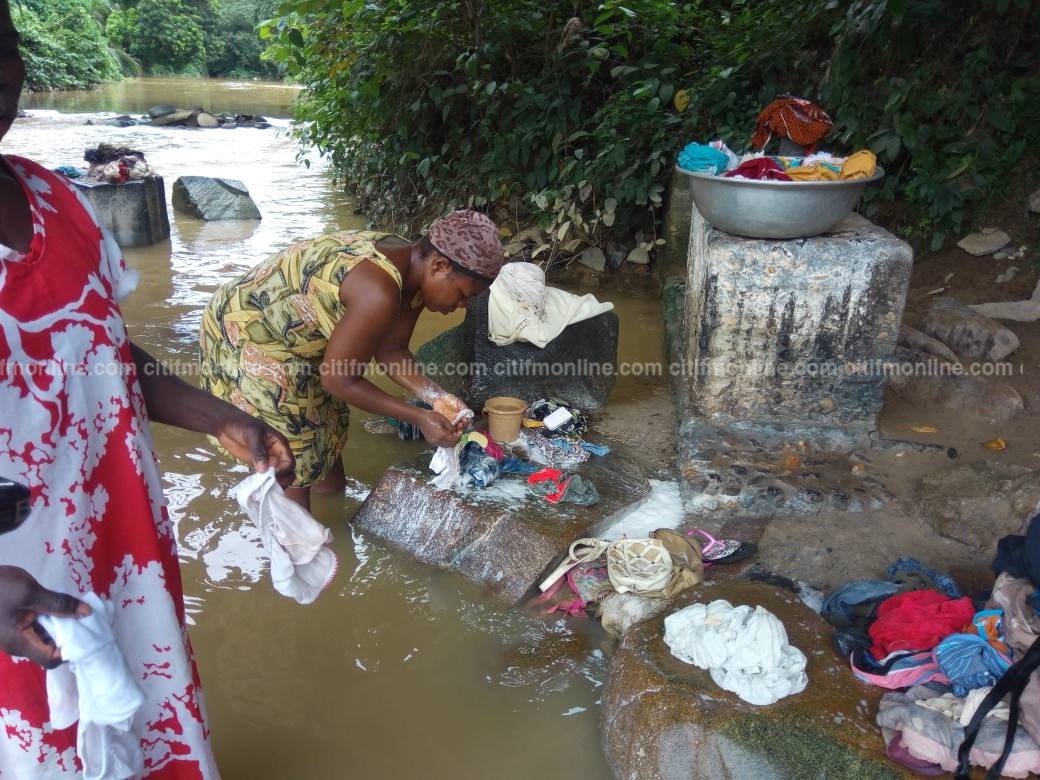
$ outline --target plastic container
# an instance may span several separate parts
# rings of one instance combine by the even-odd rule
[[[515,441],[519,437],[523,415],[527,408],[527,403],[518,398],[501,396],[489,398],[484,405],[484,411],[488,418],[490,436],[497,442],[507,443]]]

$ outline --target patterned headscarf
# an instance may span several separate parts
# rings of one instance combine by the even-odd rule
[[[437,250],[463,270],[490,284],[497,276],[505,260],[498,230],[492,220],[484,214],[473,210],[458,210],[436,221],[431,225],[428,236],[430,241]]]
[[[764,147],[772,135],[777,135],[788,139],[808,150],[813,150],[815,146],[832,128],[833,122],[824,110],[811,101],[802,98],[784,97],[773,101],[758,116],[752,140],[752,147],[760,149]]]

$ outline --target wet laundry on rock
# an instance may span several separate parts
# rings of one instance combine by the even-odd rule
[[[868,632],[874,642],[871,652],[874,658],[881,659],[898,650],[920,651],[933,649],[943,638],[959,631],[973,619],[976,610],[969,598],[953,599],[935,591],[921,590],[898,594],[884,601],[877,609],[877,618],[871,625]]]
[[[544,495],[547,500],[554,503],[562,502],[588,506],[598,503],[600,498],[598,492],[592,482],[579,475],[565,475],[561,470],[552,468],[544,468],[529,475],[527,481]]]
[[[531,403],[524,415],[522,423],[524,428],[533,429],[547,438],[565,437],[579,440],[588,431],[588,421],[586,415],[580,410],[557,398],[537,399]],[[565,422],[550,429],[545,426],[544,420],[561,409],[565,409],[570,416]]]
[[[674,657],[707,670],[716,684],[754,705],[767,705],[804,690],[809,682],[805,672],[807,659],[801,651],[789,644],[787,634],[781,621],[764,608],[745,605],[735,607],[724,599],[705,604],[693,604],[666,617],[664,640]]]

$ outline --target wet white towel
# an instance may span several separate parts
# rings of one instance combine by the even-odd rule
[[[338,561],[334,552],[327,546],[333,539],[331,531],[312,517],[303,507],[285,496],[275,477],[273,468],[266,472],[252,474],[233,489],[232,494],[260,531],[262,543],[271,560],[271,574],[273,585],[278,592],[294,599],[301,604],[311,604],[332,580],[338,567]]]
[[[83,780],[123,780],[143,773],[143,755],[139,736],[132,731],[133,718],[144,702],[144,695],[130,671],[114,637],[112,626],[113,608],[111,602],[103,601],[95,594],[89,593],[80,598],[92,608],[92,615],[80,618],[66,618],[41,615],[39,621],[61,651],[65,664],[47,672],[46,682],[51,724],[57,730],[67,728],[78,720],[77,753],[83,765]]]
[[[600,303],[591,293],[580,296],[546,286],[543,269],[533,263],[515,262],[505,264],[490,289],[488,305],[489,339],[497,345],[505,345],[520,341],[531,343],[542,348],[559,335],[568,325],[588,319],[613,309],[613,303]]]

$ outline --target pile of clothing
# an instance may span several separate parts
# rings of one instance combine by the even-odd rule
[[[89,149],[84,152],[84,160],[91,164],[86,177],[88,181],[119,184],[131,180],[139,180],[154,175],[154,171],[148,165],[142,152],[124,147],[117,147],[102,143],[95,149]]]
[[[1026,534],[1002,538],[992,570],[999,575],[987,601],[977,603],[964,596],[954,581],[908,557],[894,562],[885,581],[853,581],[827,597],[821,614],[838,628],[834,644],[849,660],[857,679],[890,690],[882,697],[877,718],[890,758],[918,774],[933,775],[954,772],[958,778],[968,778],[972,765],[988,768],[987,778],[1021,777],[1040,772],[1040,682],[1034,679],[1040,656],[1040,515],[1029,522]]]
[[[523,435],[517,445],[533,461],[548,467],[567,470],[572,469],[589,459],[590,455],[603,456],[610,452],[609,447],[589,442],[583,438],[588,429],[588,420],[582,411],[556,398],[534,400],[522,419]]]
[[[679,167],[689,171],[735,178],[781,181],[832,181],[868,178],[874,175],[877,165],[876,156],[870,150],[860,150],[847,157],[839,157],[826,152],[821,152],[801,157],[766,155],[762,153],[748,153],[738,157],[721,141],[714,141],[707,145],[691,142],[679,154]]]

